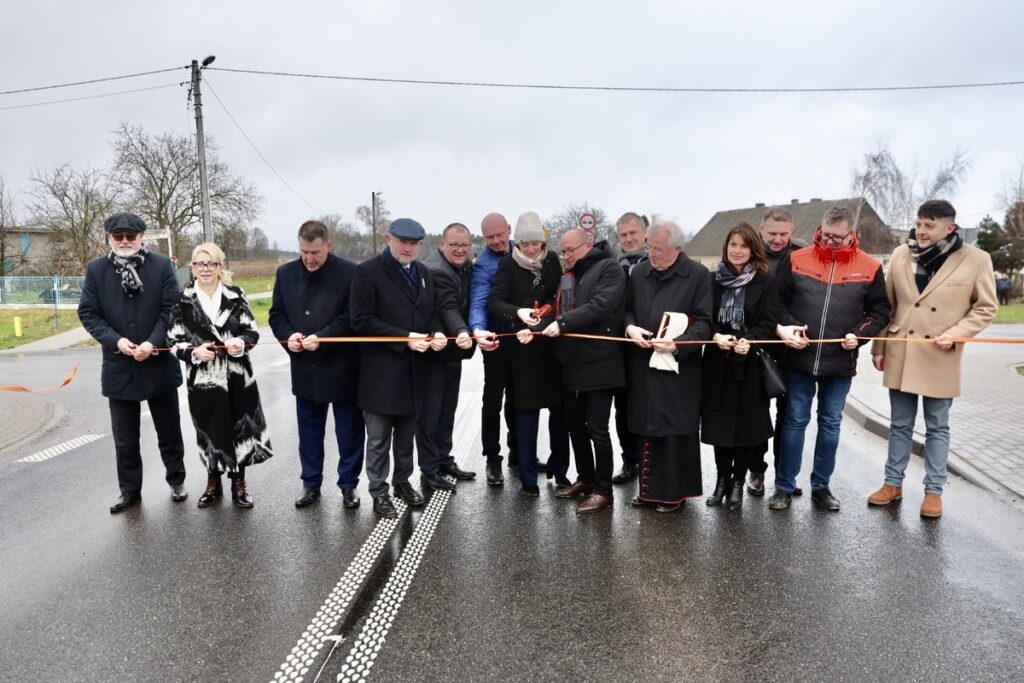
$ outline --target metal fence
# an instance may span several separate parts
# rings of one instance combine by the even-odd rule
[[[79,303],[84,277],[80,276],[57,276],[23,277],[0,277],[0,304],[45,305],[75,305]]]

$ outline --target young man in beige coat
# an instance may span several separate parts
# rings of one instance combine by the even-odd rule
[[[947,478],[946,465],[949,448],[948,414],[953,398],[960,395],[963,345],[955,339],[973,337],[989,325],[997,310],[992,261],[988,253],[964,243],[956,227],[954,206],[943,200],[928,200],[919,207],[917,221],[906,244],[894,249],[885,281],[892,312],[890,324],[882,336],[908,341],[873,343],[873,365],[883,373],[883,384],[890,389],[891,423],[884,485],[867,499],[870,505],[883,506],[902,499],[902,481],[910,458],[913,432],[920,397],[926,422],[924,500],[920,511],[921,517],[936,518],[942,515],[941,495]]]

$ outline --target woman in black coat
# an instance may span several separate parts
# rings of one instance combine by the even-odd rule
[[[704,349],[701,418],[701,441],[714,446],[717,471],[717,486],[705,502],[710,506],[719,506],[727,496],[728,510],[738,510],[742,505],[744,480],[754,453],[773,433],[769,410],[769,399],[764,388],[761,363],[756,352],[752,352],[751,340],[774,339],[779,305],[776,285],[770,273],[761,238],[748,223],[740,223],[728,232],[722,251],[722,260],[711,276],[713,304],[712,322],[713,342]]]
[[[549,431],[551,454],[547,466],[548,477],[554,477],[558,486],[570,485],[566,475],[569,462],[569,444],[562,409],[563,390],[561,368],[555,355],[554,340],[538,334],[555,318],[553,312],[541,317],[535,316],[534,307],[549,304],[553,307],[561,276],[561,267],[558,257],[547,248],[543,232],[527,230],[522,217],[516,227],[516,241],[510,253],[502,258],[497,269],[488,301],[489,316],[502,318],[509,329],[516,330],[518,340],[507,339],[502,343],[513,344],[509,350],[513,396],[517,412],[515,425],[518,458],[522,490],[529,496],[539,496],[537,481],[537,437],[540,409],[549,409]]]
[[[251,509],[253,504],[246,485],[245,470],[248,465],[260,463],[273,455],[251,362],[246,350],[258,341],[259,335],[250,308],[242,290],[230,285],[230,274],[224,270],[224,253],[216,244],[204,243],[193,249],[191,264],[196,283],[182,292],[172,310],[168,341],[185,365],[189,407],[195,428],[201,459],[208,470],[208,486],[197,504],[201,508],[208,507],[222,496],[221,474],[227,471],[235,506]]]

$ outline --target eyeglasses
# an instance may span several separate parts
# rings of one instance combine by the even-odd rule
[[[118,232],[116,233],[110,233],[111,238],[116,242],[127,241],[131,242],[135,240],[139,233],[127,232]]]
[[[825,241],[829,241],[837,243],[840,243],[846,239],[853,231],[840,235],[823,232],[820,233],[821,240]]]
[[[572,255],[573,253],[584,245],[582,244],[563,248],[559,253],[562,258],[565,258]]]
[[[202,261],[200,262],[191,262],[193,267],[198,270],[213,270],[217,268],[220,264],[218,262],[206,261]]]
[[[457,243],[445,242],[446,246],[453,250],[464,251],[469,250],[472,245],[468,243]]]
[[[681,248],[678,247],[662,247],[652,246],[648,245],[648,252],[659,255],[668,254]]]

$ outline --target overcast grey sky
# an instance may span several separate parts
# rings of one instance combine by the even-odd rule
[[[278,172],[315,208],[354,220],[354,209],[381,190],[394,216],[413,216],[434,232],[456,219],[477,230],[483,214],[496,209],[513,220],[524,210],[550,216],[568,202],[589,201],[614,217],[626,210],[666,214],[695,231],[717,210],[816,197],[847,197],[852,169],[878,140],[887,141],[902,164],[927,170],[961,146],[973,161],[967,182],[952,200],[969,227],[998,205],[995,198],[1004,178],[1024,160],[1024,140],[1020,133],[1023,87],[917,92],[822,94],[676,94],[581,92],[377,84],[281,78],[208,71],[206,79]],[[402,78],[600,85],[692,87],[809,87],[936,84],[1024,79],[1019,33],[1023,12],[1018,2],[652,2],[309,2],[4,2],[0,91],[178,66],[214,53],[217,67]],[[111,132],[121,120],[139,124],[153,132],[194,130],[184,86],[93,100],[0,111],[0,171],[16,194],[27,189],[31,170],[62,164],[104,166],[110,157]],[[233,168],[255,183],[267,200],[260,224],[272,240],[289,247],[298,225],[316,212],[282,185],[251,149],[208,91],[203,94],[206,129]],[[184,70],[125,81],[0,97],[0,107],[185,81]]]

